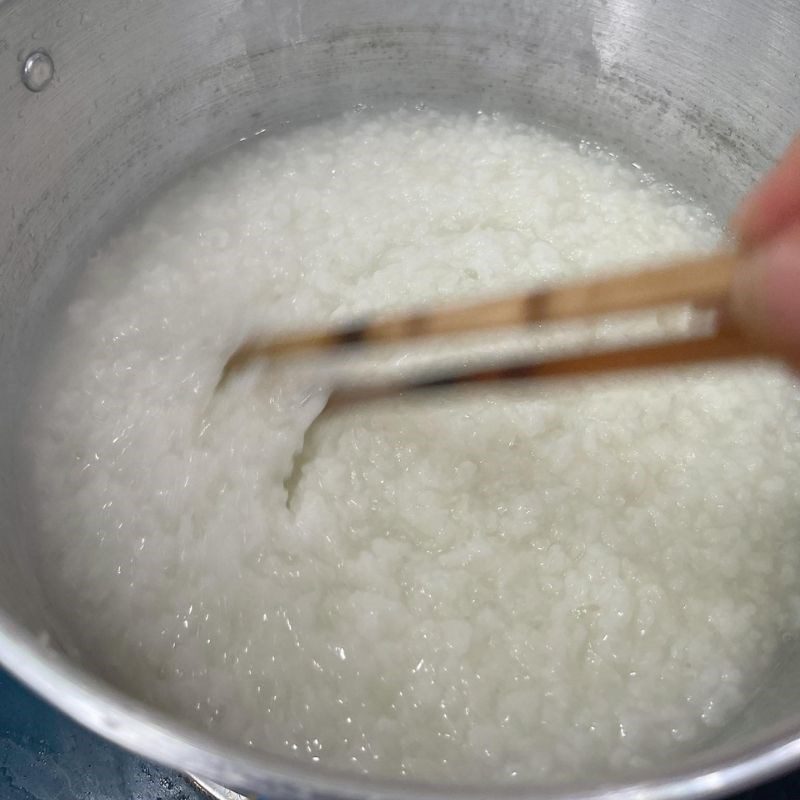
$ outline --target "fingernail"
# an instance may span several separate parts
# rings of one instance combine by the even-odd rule
[[[758,338],[800,350],[800,241],[793,239],[776,242],[755,253],[745,261],[735,274],[731,294],[731,312],[740,325]]]

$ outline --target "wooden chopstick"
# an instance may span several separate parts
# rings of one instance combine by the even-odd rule
[[[558,321],[681,303],[704,305],[718,303],[727,296],[739,255],[725,252],[703,257],[674,261],[657,268],[593,279],[468,305],[439,308],[410,314],[379,317],[353,325],[317,329],[270,338],[260,337],[247,341],[232,354],[225,365],[219,385],[223,384],[229,376],[256,360],[368,343],[391,342],[421,337]]]
[[[334,388],[326,405],[326,410],[335,410],[356,404],[378,400],[393,396],[482,383],[498,384],[626,371],[636,371],[671,366],[690,365],[713,361],[729,361],[738,359],[780,357],[777,352],[727,327],[710,335],[629,347],[612,349],[542,361],[518,361],[492,366],[486,369],[430,373],[412,380],[369,384],[356,384]]]

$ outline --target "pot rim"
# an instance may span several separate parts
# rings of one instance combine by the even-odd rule
[[[317,795],[349,798],[378,796],[390,800],[476,800],[490,797],[496,800],[656,800],[687,800],[691,798],[713,798],[732,791],[741,790],[787,771],[800,764],[800,713],[781,725],[763,731],[751,746],[709,748],[672,773],[665,770],[641,781],[594,784],[585,782],[549,786],[526,783],[466,785],[356,775],[330,768],[305,765],[286,756],[249,752],[221,742],[120,692],[71,663],[0,611],[0,664],[25,685],[81,725],[116,744],[143,757],[185,773],[195,773],[230,788],[305,799]]]

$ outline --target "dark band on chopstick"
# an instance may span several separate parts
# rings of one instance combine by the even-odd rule
[[[524,316],[527,322],[531,324],[540,322],[546,315],[546,311],[549,292],[541,291],[532,291],[527,295],[524,307]]]
[[[342,345],[344,346],[357,344],[362,342],[369,337],[369,325],[357,325],[345,328],[335,333],[331,338],[331,345]]]

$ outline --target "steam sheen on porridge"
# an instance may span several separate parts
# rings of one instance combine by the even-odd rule
[[[352,318],[369,311],[503,292],[714,245],[721,233],[710,218],[675,192],[595,148],[573,145],[501,117],[400,112],[380,117],[360,114],[277,138],[261,137],[208,163],[165,193],[89,263],[43,363],[29,431],[33,484],[40,499],[42,569],[76,647],[115,685],[235,742],[321,764],[383,775],[465,781],[519,779],[553,781],[639,770],[712,734],[751,697],[782,640],[800,624],[800,551],[796,528],[800,504],[800,408],[793,379],[776,369],[743,366],[432,398],[421,403],[394,401],[324,418],[305,436],[324,399],[291,365],[255,367],[211,400],[226,355],[248,334]],[[684,331],[688,315],[681,310],[622,323],[479,339],[483,354],[564,343],[577,334],[596,340]],[[400,369],[410,362],[403,351],[388,354]],[[286,484],[302,448],[297,484]]]

